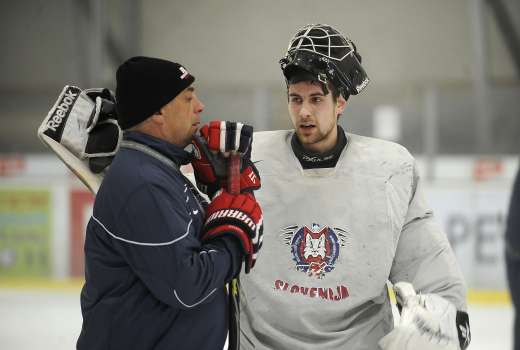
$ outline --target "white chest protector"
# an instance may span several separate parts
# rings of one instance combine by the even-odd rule
[[[435,284],[439,273],[447,276],[447,284],[454,286],[447,296],[464,306],[464,292],[458,291],[463,283],[448,242],[437,226],[431,226],[431,214],[418,190],[413,158],[404,147],[385,141],[347,134],[348,143],[335,168],[303,170],[291,149],[292,130],[255,133],[252,158],[262,176],[262,188],[255,194],[264,212],[264,242],[255,267],[251,274],[241,276],[241,347],[248,349],[377,349],[377,341],[392,329],[393,321],[386,285],[387,280],[395,278],[412,281],[418,290],[441,288]],[[419,275],[420,269],[416,265],[425,262],[434,262],[444,260],[432,269],[445,269],[434,274],[434,280]],[[415,224],[425,220],[427,227]],[[416,232],[406,232],[406,225]]]

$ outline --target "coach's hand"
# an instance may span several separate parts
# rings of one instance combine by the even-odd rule
[[[209,205],[206,212],[206,219],[201,240],[204,242],[213,239],[224,236],[231,236],[239,240],[242,247],[245,259],[245,272],[248,273],[255,263],[257,258],[257,255],[262,245],[263,226],[262,211],[260,206],[251,193],[246,193],[235,195],[222,191],[216,195]]]
[[[197,184],[197,187],[212,199],[215,193],[225,186],[228,174],[227,173],[226,160],[230,153],[238,153],[241,157],[241,167],[240,186],[241,192],[251,192],[261,187],[261,180],[258,171],[250,159],[253,134],[253,130],[252,126],[234,122],[222,121],[215,120],[203,126],[200,130],[198,134],[194,136],[192,143],[194,147],[194,152],[192,163]]]

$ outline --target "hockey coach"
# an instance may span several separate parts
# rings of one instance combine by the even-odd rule
[[[251,242],[258,241],[262,233],[262,211],[251,193],[231,194],[222,189],[215,194],[208,206],[191,184],[179,171],[179,167],[191,161],[191,154],[185,150],[197,131],[204,106],[197,96],[193,84],[195,78],[180,64],[161,59],[146,57],[134,57],[123,63],[117,70],[116,106],[119,124],[125,133],[119,149],[97,193],[92,216],[87,226],[85,246],[85,284],[81,292],[82,328],[77,344],[77,349],[187,349],[210,350],[223,348],[228,330],[229,311],[225,285],[239,274],[244,260],[251,264],[252,249],[260,249]],[[249,145],[251,136],[231,135],[241,147]],[[231,217],[220,213],[233,211],[242,213]]]

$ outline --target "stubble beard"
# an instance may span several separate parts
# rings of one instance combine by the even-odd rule
[[[300,130],[296,130],[296,133],[301,144],[307,149],[314,151],[313,146],[316,145],[325,140],[332,134],[334,130],[337,126],[333,124],[330,129],[324,132],[318,129],[312,134],[306,137]]]

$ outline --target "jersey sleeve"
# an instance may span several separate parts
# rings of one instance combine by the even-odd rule
[[[434,293],[444,297],[450,301],[460,310],[466,311],[466,286],[456,258],[445,234],[435,219],[432,211],[428,206],[424,198],[422,182],[414,166],[411,187],[412,185],[411,196],[405,220],[399,236],[395,255],[389,278],[392,283],[403,281],[411,282],[416,290],[423,293]]]
[[[118,216],[118,232],[110,232],[114,246],[120,253],[135,273],[144,283],[155,297],[167,304],[177,307],[187,309],[193,308],[202,303],[209,302],[218,288],[222,288],[240,269],[241,257],[237,247],[224,241],[204,245],[199,242],[195,216],[185,207],[185,195],[151,185],[143,188],[134,193]]]

